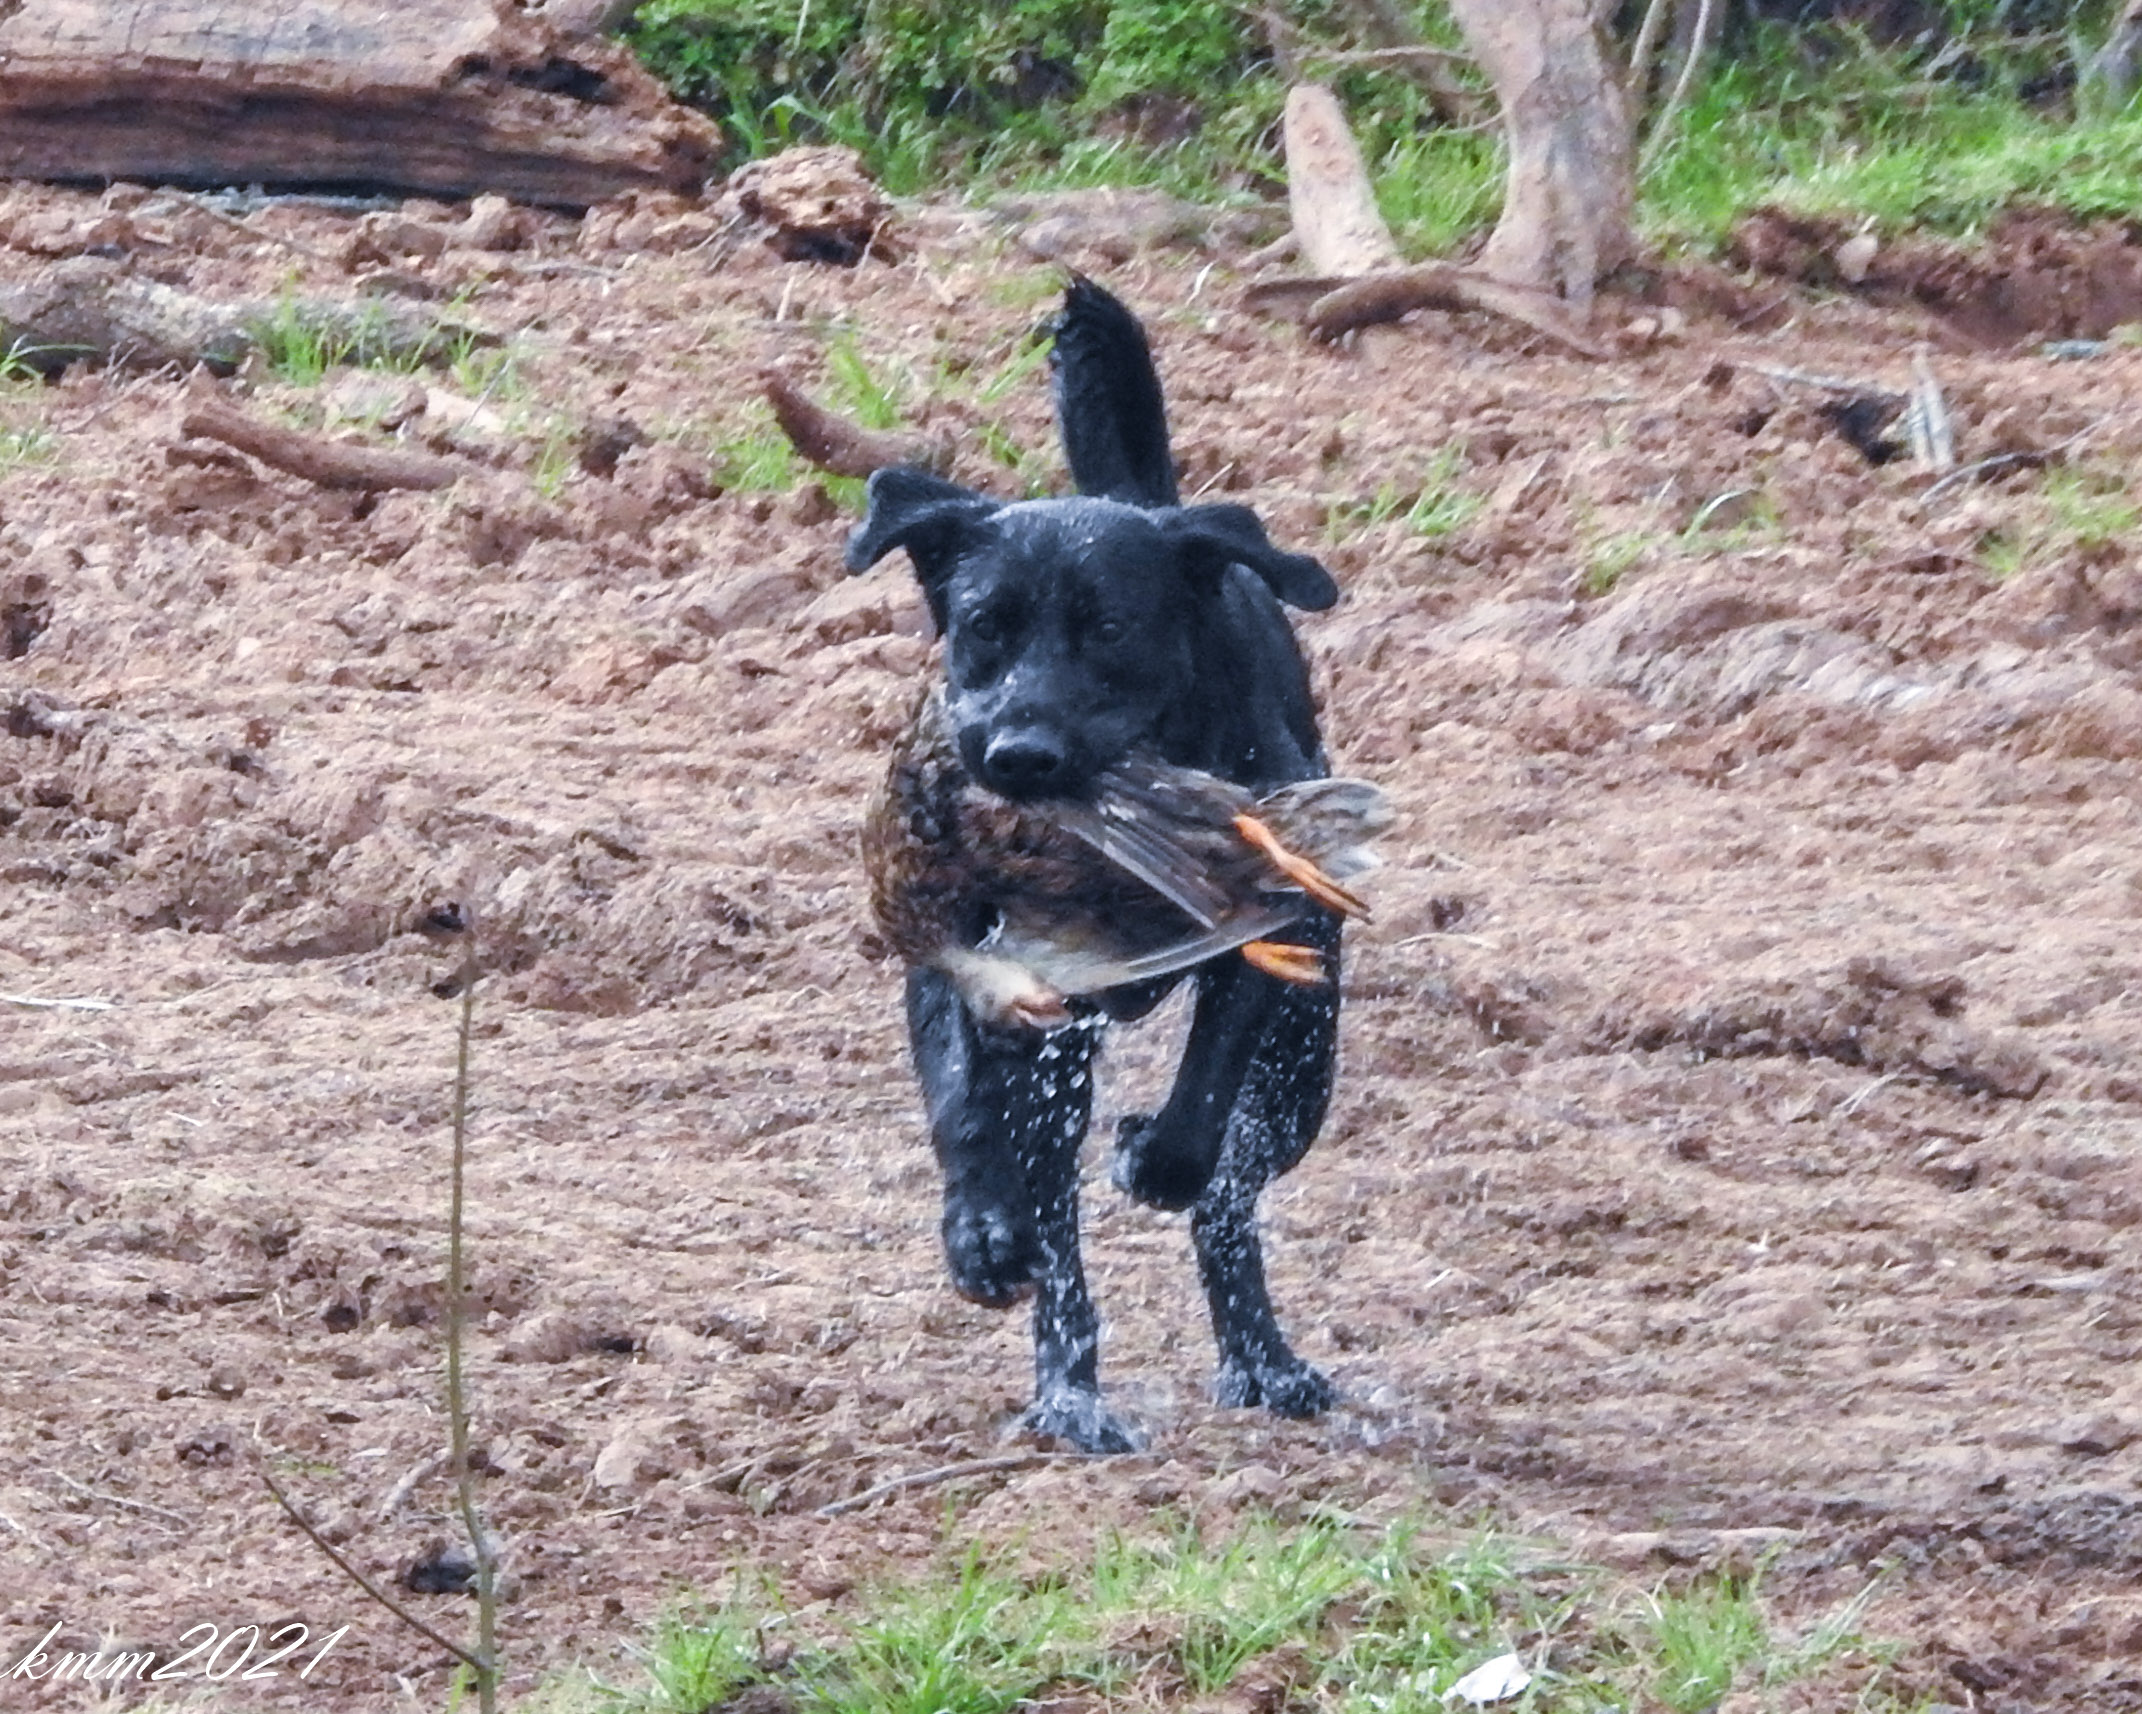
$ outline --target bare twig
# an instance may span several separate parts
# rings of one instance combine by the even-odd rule
[[[2067,450],[2093,433],[2104,421],[2100,419],[2044,450],[2019,450],[2002,453],[1956,468],[1929,486],[1920,497],[1922,504],[1929,504],[1952,488],[2015,468],[2041,468],[2063,455]]]
[[[365,1593],[381,1606],[433,1643],[478,1672],[485,1670],[477,1658],[413,1615],[379,1588],[328,1542],[287,1496],[263,1465],[257,1471],[273,1497],[290,1518],[317,1547]]]
[[[1674,85],[1653,126],[1642,151],[1637,168],[1639,176],[1649,171],[1670,138],[1672,125],[1693,84],[1698,69],[1708,55],[1716,0],[1700,0],[1695,30]]]
[[[1675,0],[1650,0],[1630,52],[1628,91],[1639,115],[1647,100],[1652,62],[1663,27],[1674,6]]]
[[[181,424],[184,435],[216,440],[244,452],[266,464],[330,489],[368,491],[395,489],[438,490],[479,472],[477,465],[412,449],[366,447],[335,441],[258,421],[215,401],[203,400],[188,411]]]
[[[786,375],[770,368],[761,375],[762,386],[777,422],[797,452],[815,466],[840,476],[866,477],[881,468],[906,465],[941,471],[950,464],[950,446],[918,435],[870,430],[816,404]]]
[[[1744,361],[1728,359],[1731,367],[1785,385],[1792,385],[1854,396],[1860,396],[1901,404],[1906,397],[1893,389],[1863,380]]]
[[[463,1367],[466,1318],[463,1242],[464,1183],[474,999],[478,976],[473,937],[462,975],[452,1116],[452,1147],[446,1323],[448,1369],[447,1386],[453,1464],[459,1507],[475,1559],[478,1609],[478,1644],[473,1661],[482,1714],[495,1714],[498,1672],[495,1638],[496,1604],[496,1552],[477,1508],[469,1459],[468,1416]]]
[[[1476,63],[1471,55],[1458,50],[1447,49],[1423,43],[1413,43],[1379,48],[1346,50],[1317,50],[1312,57],[1330,63],[1354,65],[1402,64],[1420,61],[1469,65]]]
[[[860,1509],[890,1494],[912,1489],[933,1486],[971,1476],[1030,1469],[1053,1463],[1083,1460],[1095,1454],[1038,1452],[955,1463],[883,1481],[857,1494],[818,1508],[812,1515],[823,1518],[837,1516]]]
[[[419,1486],[450,1463],[450,1453],[438,1453],[418,1463],[394,1484],[379,1506],[377,1516],[380,1522],[390,1521]]]
[[[1485,116],[1493,117],[1493,105],[1451,77],[1444,67],[1447,60],[1465,57],[1446,54],[1423,41],[1413,23],[1392,0],[1343,0],[1343,10],[1352,17],[1360,34],[1381,49],[1403,51],[1392,63],[1424,92],[1441,117],[1456,124],[1471,125]]]
[[[115,1008],[115,1002],[91,998],[48,998],[11,994],[0,994],[0,1004],[4,1004],[33,1009],[96,1011],[107,1011]]]
[[[51,1473],[67,1486],[79,1494],[94,1501],[161,1518],[183,1527],[193,1527],[194,1520],[181,1513],[149,1503],[91,1487],[56,1469]]]

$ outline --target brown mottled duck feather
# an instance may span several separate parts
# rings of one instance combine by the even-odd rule
[[[887,938],[908,962],[945,970],[982,1019],[1051,1028],[1070,1020],[1063,998],[1167,975],[1236,948],[1247,948],[1260,967],[1299,982],[1320,980],[1321,963],[1302,949],[1261,946],[1262,937],[1311,913],[1314,903],[1361,915],[1360,903],[1336,884],[1374,865],[1365,843],[1391,821],[1382,793],[1360,781],[1315,779],[1263,797],[1208,774],[1136,756],[1103,773],[1090,800],[1014,804],[977,785],[960,761],[940,692],[925,696],[900,743],[865,827],[864,852],[874,914]]]

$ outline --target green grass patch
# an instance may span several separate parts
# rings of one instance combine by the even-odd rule
[[[1832,29],[1812,37],[1775,35],[1714,71],[1698,91],[1642,188],[1641,219],[1654,238],[1706,248],[1716,245],[1744,213],[1767,202],[1805,214],[1865,222],[1885,232],[1924,231],[1976,239],[2003,211],[2025,205],[2056,209],[2083,220],[2142,213],[2142,111],[2083,121],[2026,100],[2022,67],[1980,63],[1973,77],[1928,72],[1929,56],[1877,48],[1847,32]]]
[[[1514,1653],[1531,1678],[1525,1691],[1494,1706],[1520,1714],[1599,1714],[1644,1705],[1697,1714],[1736,1689],[1772,1689],[1817,1678],[1847,1706],[1872,1711],[1901,1707],[1881,1688],[1888,1652],[1859,1634],[1868,1592],[1794,1636],[1774,1626],[1756,1577],[1722,1577],[1640,1594],[1616,1589],[1604,1575],[1554,1558],[1533,1543],[1485,1532],[1458,1539],[1409,1525],[1373,1532],[1330,1521],[1288,1525],[1261,1519],[1209,1538],[1187,1521],[1158,1520],[1151,1537],[1105,1540],[1077,1564],[1037,1570],[1033,1554],[972,1548],[933,1570],[859,1594],[842,1614],[784,1615],[767,1588],[742,1585],[724,1603],[675,1608],[647,1639],[635,1682],[557,1681],[543,1705],[620,1714],[699,1714],[756,1681],[778,1682],[800,1714],[1006,1714],[1028,1703],[1068,1697],[1128,1711],[1208,1706],[1227,1694],[1348,1714],[1433,1714],[1467,1672]]]
[[[1334,502],[1326,507],[1324,531],[1326,541],[1332,545],[1396,521],[1410,535],[1433,541],[1461,532],[1485,505],[1484,499],[1456,480],[1466,455],[1462,442],[1451,442],[1433,456],[1413,481],[1386,480],[1367,498]]]
[[[2036,493],[2028,497],[2015,521],[1985,534],[1977,544],[1982,565],[1995,581],[2002,581],[2068,554],[2093,556],[2112,546],[2133,541],[2142,531],[2142,510],[2125,471],[2110,464],[2088,464],[2050,469]]]

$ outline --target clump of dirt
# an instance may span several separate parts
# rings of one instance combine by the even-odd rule
[[[1971,343],[1995,347],[2031,338],[2103,338],[2120,326],[2142,322],[2142,236],[2130,221],[2081,224],[2056,211],[2018,210],[2000,217],[1981,244],[1967,247],[1918,237],[1877,243],[1838,220],[1765,207],[1744,218],[1727,243],[1727,257],[1752,271],[1809,285],[1852,292],[1879,304],[1925,308],[1944,327]]]

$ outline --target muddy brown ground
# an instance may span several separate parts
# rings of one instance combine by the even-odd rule
[[[954,1542],[1262,1501],[1490,1519],[1567,1543],[1639,1584],[1775,1547],[1769,1592],[1789,1624],[1884,1576],[1868,1627],[1903,1642],[1902,1688],[1985,1709],[2142,1708],[2142,1258],[2142,574],[2122,493],[2142,440],[2142,349],[2115,343],[2087,362],[1977,345],[1914,312],[1808,294],[1762,332],[1609,304],[1619,354],[1587,364],[1484,321],[1430,316],[1338,351],[1237,308],[1231,267],[1176,253],[1108,273],[1153,325],[1189,488],[1255,501],[1285,543],[1324,550],[1347,598],[1305,624],[1339,764],[1387,784],[1407,818],[1350,956],[1343,1081],[1325,1139],[1266,1206],[1281,1311],[1348,1403],[1315,1424],[1217,1410],[1183,1222],[1126,1205],[1091,1159],[1088,1261],[1105,1318],[1104,1382],[1153,1435],[1144,1458],[997,1474],[825,1520],[813,1510],[889,1477],[997,1453],[1029,1380],[1024,1322],[958,1301],[937,1259],[935,1186],[897,1021],[898,974],[866,936],[854,836],[882,747],[931,657],[903,566],[841,583],[842,513],[815,490],[709,493],[709,450],[755,421],[755,371],[778,360],[816,387],[846,345],[960,447],[964,476],[1016,492],[992,445],[1054,471],[1041,373],[1008,377],[1055,280],[981,223],[911,213],[909,258],[850,271],[782,262],[693,209],[659,207],[538,221],[527,248],[397,259],[513,342],[508,384],[438,374],[404,432],[483,462],[479,483],[364,503],[179,441],[187,381],[86,371],[0,401],[21,458],[0,475],[0,993],[110,1003],[109,1010],[0,1008],[0,1633],[11,1661],[43,1632],[165,1647],[195,1621],[353,1627],[312,1681],[248,1686],[245,1705],[361,1710],[443,1700],[441,1659],[359,1598],[278,1516],[254,1472],[264,1459],[363,1568],[390,1580],[447,1534],[437,1350],[456,958],[425,917],[454,900],[484,933],[470,1187],[478,1444],[517,1586],[505,1627],[517,1684],[577,1660],[609,1671],[671,1592],[763,1564],[801,1606],[932,1555]],[[254,237],[170,197],[13,189],[0,204],[7,274],[95,244],[199,293],[346,292],[353,213],[295,204],[251,215]],[[2068,470],[1929,492],[1907,460],[1871,466],[1777,367],[1905,386],[1926,340],[1970,458],[2059,448]],[[297,423],[384,410],[374,376],[300,388],[259,372],[205,385]],[[1160,1089],[1177,1017],[1113,1042],[1101,1128]],[[1455,530],[1408,525],[1423,486],[1474,502]],[[573,453],[623,419],[647,439],[616,461]],[[413,1597],[458,1631],[463,1602]]]

